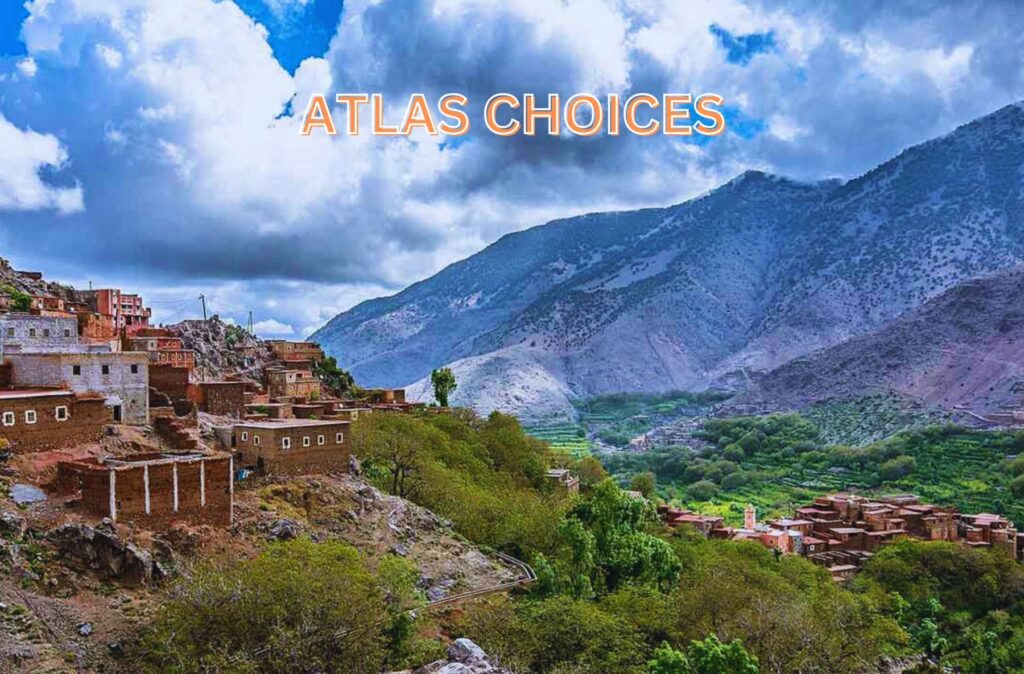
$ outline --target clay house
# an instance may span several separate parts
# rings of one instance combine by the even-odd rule
[[[19,313],[0,314],[0,357],[14,353],[50,353],[87,350],[78,340],[78,323],[75,317],[48,316]]]
[[[1011,522],[997,515],[988,513],[983,513],[974,515],[959,515],[958,533],[967,545],[974,547],[988,547],[1003,550],[1013,558],[1018,560],[1017,539],[1017,530]]]
[[[185,348],[182,339],[172,335],[169,330],[162,330],[149,328],[140,330],[135,335],[126,339],[127,350],[147,353],[152,363],[157,364],[164,364],[185,369],[191,371],[195,365],[195,351]],[[167,333],[162,335],[154,335],[154,331]]]
[[[148,366],[149,374],[149,384],[151,388],[174,402],[188,399],[188,389],[190,381],[189,370],[171,365],[150,362]]]
[[[286,398],[297,398],[309,400],[318,400],[322,395],[321,381],[309,370],[269,370],[267,374],[268,390],[271,399]]]
[[[143,527],[164,527],[175,521],[226,526],[232,522],[233,494],[233,458],[227,453],[204,454],[193,452],[182,454],[140,454],[118,458],[92,458],[58,463],[57,487],[61,492],[80,496],[76,507],[81,512],[96,518],[108,517],[114,521],[130,522]]]
[[[0,437],[11,442],[13,451],[19,453],[58,449],[96,441],[102,436],[106,425],[112,421],[111,412],[105,405],[102,397],[75,394],[70,391],[57,389],[0,389]]]
[[[348,422],[337,420],[292,419],[288,420],[244,422],[235,426],[234,445],[238,455],[240,467],[253,469],[260,474],[304,474],[348,469],[351,447]]]
[[[148,327],[151,310],[143,306],[142,298],[138,295],[123,293],[118,289],[97,289],[77,292],[77,300],[86,306],[92,312],[112,318],[118,332],[123,329],[127,335],[134,335],[138,330]]]
[[[149,394],[148,361],[146,354],[126,352],[86,351],[51,353],[13,353],[8,356],[11,366],[11,384],[20,387],[41,387],[64,388],[79,394],[100,394],[111,411],[114,422],[141,425],[148,423],[148,404]]]
[[[663,504],[658,506],[658,511],[666,525],[672,528],[683,526],[690,526],[694,528],[706,537],[711,537],[713,531],[724,529],[724,518],[717,516],[709,516],[675,508]]]
[[[246,383],[241,381],[208,381],[188,385],[188,396],[196,405],[198,409],[211,415],[226,416],[241,418],[245,415],[246,411],[245,395]]]
[[[318,343],[311,342],[280,340],[269,340],[265,342],[270,349],[274,360],[286,369],[310,370],[315,363],[321,362],[325,359],[325,355]]]
[[[370,404],[377,405],[406,404],[405,389],[371,389],[364,392],[364,400]]]
[[[555,485],[556,488],[570,494],[575,494],[579,493],[579,488],[580,480],[567,469],[561,468],[554,468],[547,471],[545,475],[546,480]]]

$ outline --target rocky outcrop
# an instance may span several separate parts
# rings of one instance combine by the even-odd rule
[[[82,572],[95,572],[104,580],[116,581],[128,586],[136,586],[150,583],[166,576],[168,571],[165,565],[156,561],[150,552],[120,538],[111,527],[103,524],[94,527],[81,523],[70,523],[55,528],[48,533],[47,538],[56,548],[61,560],[67,567]]]
[[[448,648],[447,659],[434,662],[414,670],[412,674],[511,674],[511,670],[499,667],[493,664],[486,653],[472,641],[466,638],[459,638]]]

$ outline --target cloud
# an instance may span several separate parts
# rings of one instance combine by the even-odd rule
[[[154,307],[163,321],[195,310],[195,298],[202,291],[217,311],[244,323],[249,309],[300,334],[364,298],[393,291],[479,249],[505,233],[580,212],[670,204],[695,195],[752,166],[806,179],[858,174],[910,145],[1005,104],[1024,88],[1021,42],[1024,16],[1009,2],[913,3],[913,8],[870,2],[825,4],[803,0],[558,0],[350,0],[340,12],[336,0],[119,0],[35,0],[20,31],[27,54],[0,63],[0,116],[0,245],[20,262],[89,280],[101,269],[160,297],[182,291],[181,309]],[[492,93],[716,91],[730,106],[731,132],[704,144],[664,138],[498,138],[477,129],[458,143],[425,136],[410,139],[301,137],[298,118],[311,92],[383,91],[393,117],[408,94],[464,91],[474,103],[471,115],[479,127],[479,106]],[[321,12],[316,41],[303,41],[296,27]],[[112,268],[110,250],[131,250]],[[32,62],[32,77],[18,63]]]
[[[0,113],[0,210],[55,210],[62,214],[70,214],[84,209],[82,186],[59,187],[49,184],[42,179],[41,172],[46,168],[60,169],[65,165],[67,158],[66,150],[54,136],[17,128]]]
[[[291,325],[285,324],[273,319],[267,319],[255,323],[253,327],[254,331],[260,335],[286,336],[295,334],[295,330]]]

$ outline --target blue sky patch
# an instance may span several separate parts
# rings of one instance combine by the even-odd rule
[[[752,33],[744,35],[736,35],[716,24],[712,24],[709,29],[726,52],[728,62],[740,65],[747,65],[755,55],[773,50],[775,46],[774,33],[770,31],[765,33]]]
[[[296,3],[289,5],[281,3],[284,7],[275,12],[269,5],[267,0],[235,0],[236,4],[250,17],[267,28],[269,34],[268,41],[278,61],[291,75],[305,58],[324,56],[337,28],[343,8],[343,0],[312,0],[306,4]]]
[[[22,2],[18,0],[2,0],[0,4],[0,57],[24,55],[26,49],[20,38],[20,28],[28,14]]]

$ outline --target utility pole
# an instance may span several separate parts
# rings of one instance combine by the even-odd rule
[[[249,309],[248,320],[248,331],[251,337],[253,335],[253,311]]]
[[[198,299],[202,302],[203,314],[203,320],[206,321],[207,319],[207,313],[205,299],[205,294],[200,294]]]

